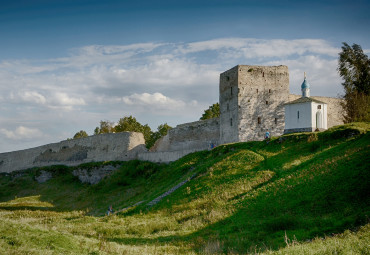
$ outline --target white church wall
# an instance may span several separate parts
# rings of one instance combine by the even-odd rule
[[[344,99],[327,97],[317,96],[311,96],[311,98],[321,101],[327,104],[326,106],[327,112],[327,128],[330,128],[337,125],[341,125],[344,124],[343,115],[344,110],[342,106],[343,100]],[[293,101],[301,97],[302,95],[289,94],[289,100],[287,101]]]
[[[312,108],[310,103],[306,103],[304,104],[293,104],[285,105],[285,130],[300,129],[307,129],[312,128],[312,118],[310,118],[311,112],[312,112]],[[299,131],[306,131],[304,130],[296,130]]]

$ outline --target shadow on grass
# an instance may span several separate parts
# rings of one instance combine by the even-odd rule
[[[42,207],[24,206],[0,206],[0,210],[13,211],[21,211],[25,210],[34,211],[52,211],[59,212],[59,211],[52,207]]]

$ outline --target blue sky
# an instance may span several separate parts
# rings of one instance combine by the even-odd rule
[[[214,0],[162,1],[98,1],[76,0],[56,1],[48,0],[20,1],[14,0],[0,2],[0,152],[23,149],[66,139],[82,129],[91,134],[101,120],[118,121],[121,117],[133,115],[143,124],[148,123],[154,130],[159,124],[167,123],[173,126],[186,122],[198,120],[205,108],[218,101],[218,79],[220,73],[238,64],[263,65],[288,65],[290,72],[290,91],[298,94],[305,70],[312,88],[311,95],[336,96],[341,93],[341,80],[336,70],[337,58],[342,42],[360,44],[366,53],[370,54],[370,14],[370,1],[283,1]]]

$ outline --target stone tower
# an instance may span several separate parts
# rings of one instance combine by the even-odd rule
[[[287,66],[260,66],[238,65],[220,75],[219,98],[220,106],[220,144],[235,142],[240,142],[254,140],[262,140],[267,129],[272,136],[281,135],[284,131],[284,108],[283,104],[289,101],[289,72]]]

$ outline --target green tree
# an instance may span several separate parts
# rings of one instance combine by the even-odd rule
[[[131,116],[128,117],[120,118],[117,125],[114,128],[115,132],[141,132],[143,125],[137,121],[135,117]]]
[[[342,84],[344,88],[344,101],[343,106],[345,111],[344,116],[345,122],[364,121],[370,121],[370,61],[367,55],[363,53],[363,51],[360,45],[354,44],[350,47],[347,43],[343,43],[342,50],[339,54],[338,69],[340,75],[344,81]]]
[[[164,124],[159,125],[157,129],[157,133],[161,134],[160,135],[160,137],[162,137],[166,135],[167,135],[168,131],[173,128],[166,123]]]
[[[219,117],[220,115],[220,108],[219,103],[217,103],[212,105],[206,110],[205,110],[200,120],[204,120]]]
[[[100,128],[98,127],[97,126],[94,130],[94,135],[96,135],[100,134]]]
[[[73,139],[77,139],[85,137],[88,137],[88,135],[86,131],[85,131],[82,130],[78,132],[74,135]]]
[[[130,117],[125,117],[120,119],[118,123],[114,128],[114,131],[118,133],[119,132],[139,132],[143,134],[146,142],[146,145],[149,149],[148,145],[149,146],[148,144],[151,138],[153,132],[152,132],[150,127],[147,124],[143,125],[137,121],[135,117],[129,116]]]
[[[115,131],[114,128],[114,123],[109,121],[100,121],[100,127],[96,127],[94,131],[94,133],[95,135],[100,134],[109,133],[113,133]]]
[[[170,129],[172,129],[173,128],[166,123],[158,126],[157,131],[152,133],[151,137],[147,144],[147,147],[150,148],[154,145],[156,141],[167,134]]]

